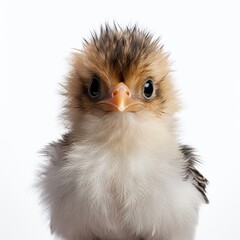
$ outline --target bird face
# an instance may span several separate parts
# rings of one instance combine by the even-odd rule
[[[66,114],[70,122],[75,120],[85,113],[105,115],[117,112],[122,114],[129,113],[136,114],[150,112],[159,117],[165,114],[170,115],[174,113],[177,109],[177,103],[169,75],[169,71],[167,55],[163,53],[162,46],[159,46],[159,40],[154,40],[150,34],[140,30],[136,27],[123,29],[116,27],[111,28],[107,25],[102,27],[99,36],[95,32],[90,41],[85,41],[83,50],[74,52],[72,60],[72,69],[67,80],[65,96],[67,96]]]
[[[136,112],[141,110],[144,108],[144,104],[143,100],[150,100],[154,95],[154,84],[151,78],[150,78],[143,84],[142,89],[138,89],[137,94],[130,90],[130,89],[124,82],[120,82],[114,85],[112,89],[107,88],[107,86],[103,87],[106,89],[106,95],[102,94],[103,98],[96,102],[103,111],[108,111],[131,112]],[[101,83],[98,77],[93,77],[90,81],[88,85],[88,90],[89,96],[94,99],[100,97],[102,92]]]

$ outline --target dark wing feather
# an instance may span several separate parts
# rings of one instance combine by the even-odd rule
[[[193,182],[193,184],[201,194],[203,197],[206,203],[209,203],[209,201],[206,195],[206,187],[208,183],[208,180],[197,170],[195,166],[199,163],[199,161],[194,153],[194,149],[186,145],[182,145],[181,147],[180,145],[180,151],[182,152],[184,160],[184,180],[186,180],[190,178],[192,178]]]

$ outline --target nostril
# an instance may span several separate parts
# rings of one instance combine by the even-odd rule
[[[126,91],[126,93],[129,97],[130,96],[130,92],[128,91]]]
[[[113,96],[116,96],[118,94],[118,90],[116,90],[113,92]]]

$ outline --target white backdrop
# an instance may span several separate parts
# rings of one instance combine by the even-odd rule
[[[42,160],[38,152],[45,144],[59,137],[64,131],[58,119],[60,103],[58,83],[62,82],[68,68],[67,60],[72,48],[81,48],[82,38],[88,38],[93,29],[98,30],[101,24],[115,20],[122,26],[131,23],[136,23],[140,26],[148,29],[157,36],[161,36],[166,51],[170,51],[174,69],[173,78],[179,90],[184,107],[178,115],[182,133],[182,142],[194,146],[203,160],[203,164],[200,169],[210,181],[208,193],[211,204],[202,206],[195,240],[211,240],[240,239],[240,169],[239,142],[240,126],[240,72],[240,18],[238,1],[152,1],[132,1],[128,0],[116,1],[70,1],[15,1],[9,0],[1,3],[1,43],[0,110],[0,213],[0,239],[43,240],[53,239],[49,232],[46,216],[38,203],[37,194],[33,187],[37,167]]]

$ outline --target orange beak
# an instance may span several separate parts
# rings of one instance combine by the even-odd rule
[[[110,111],[129,112],[134,112],[139,111],[142,109],[143,105],[142,103],[133,99],[132,96],[130,89],[129,90],[128,86],[121,82],[122,83],[117,84],[113,90],[110,98],[99,102],[102,106],[105,111]]]

